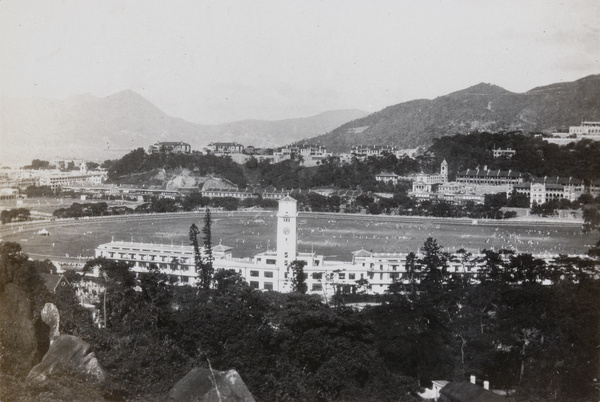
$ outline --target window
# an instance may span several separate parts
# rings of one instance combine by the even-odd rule
[[[322,291],[322,285],[319,283],[315,284],[312,284],[312,286],[311,290],[314,291]]]
[[[316,273],[312,273],[312,279],[316,279],[318,280],[322,279],[322,273],[318,272],[314,272]]]
[[[267,259],[266,262],[266,264],[274,265],[276,264],[276,260],[274,259]]]
[[[271,282],[265,282],[264,285],[264,289],[267,290],[273,290],[273,283]]]
[[[184,283],[188,283],[189,281],[189,277],[187,276],[181,276],[181,282]]]
[[[259,275],[259,271],[251,270],[250,272],[250,276],[253,277],[258,277]]]
[[[355,280],[356,275],[354,273],[350,273],[349,275],[349,279],[351,280]]]
[[[340,278],[338,279],[345,279],[345,273],[339,273],[338,277]]]
[[[251,288],[258,289],[259,287],[259,282],[257,281],[250,281],[250,283],[249,283]]]
[[[269,271],[265,271],[267,272],[264,272],[264,277],[269,278],[273,278],[273,272]]]

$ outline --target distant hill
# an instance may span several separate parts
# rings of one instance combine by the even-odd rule
[[[346,122],[368,114],[358,110],[345,110],[325,112],[315,116],[275,121],[250,120],[220,125],[200,125],[169,116],[140,95],[129,89],[106,97],[99,98],[88,94],[68,98],[64,100],[49,100],[38,98],[3,98],[0,110],[0,163],[30,162],[32,158],[51,159],[55,157],[82,158],[94,160],[117,159],[129,151],[138,147],[147,147],[157,141],[182,141],[190,143],[193,149],[200,149],[213,141],[234,141],[260,147],[275,147],[325,133]]]
[[[430,145],[433,138],[457,134],[465,134],[474,130],[495,132],[503,130],[510,131],[514,130],[550,132],[578,124],[583,120],[600,121],[600,75],[592,75],[573,82],[561,83],[535,88],[525,93],[513,93],[494,85],[482,83],[432,100],[421,99],[390,106],[380,111],[344,124],[327,134],[308,139],[301,142],[320,144],[333,151],[346,151],[352,146],[361,144],[368,145],[384,144],[410,148]]]

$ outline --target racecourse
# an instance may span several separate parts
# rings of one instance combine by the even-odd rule
[[[540,220],[536,221],[506,220],[482,220],[392,216],[382,215],[330,214],[300,213],[298,220],[298,251],[314,251],[330,260],[351,261],[351,252],[362,248],[378,252],[404,252],[417,251],[427,237],[434,237],[447,252],[464,248],[471,252],[477,252],[483,249],[510,249],[520,253],[577,254],[585,253],[598,239],[598,235],[594,233],[585,234],[581,232],[581,222]],[[130,241],[189,245],[188,236],[190,225],[195,223],[200,229],[203,225],[203,212],[189,213],[131,215],[8,224],[0,227],[1,240],[19,242],[24,250],[32,258],[82,262],[94,255],[94,249],[100,244],[112,241]],[[238,258],[252,257],[257,252],[276,248],[276,217],[274,211],[228,212],[213,212],[212,238],[213,245],[222,244],[233,247],[233,257]],[[42,236],[36,233],[43,227],[50,232],[50,236]]]

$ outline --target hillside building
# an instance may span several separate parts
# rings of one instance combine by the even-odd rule
[[[376,181],[395,185],[401,180],[401,176],[398,175],[394,173],[386,172],[381,172],[375,176]]]
[[[591,139],[596,141],[600,140],[600,122],[586,121],[583,121],[580,126],[569,126],[569,135],[575,135],[579,139]]]
[[[213,143],[210,143],[205,149],[211,153],[218,156],[234,154],[240,154],[244,152],[244,146],[235,142],[217,142]]]
[[[494,158],[504,157],[508,159],[512,158],[516,153],[516,150],[510,149],[512,148],[503,149],[499,148],[499,149],[494,148],[492,152]]]
[[[378,157],[382,156],[386,154],[392,154],[399,158],[407,156],[411,158],[416,157],[417,153],[417,148],[409,149],[400,149],[396,147],[392,146],[370,146],[360,145],[352,147],[349,154],[344,154],[340,155],[344,161],[350,161],[354,157],[360,160],[364,160],[371,156]]]
[[[185,154],[191,154],[191,146],[188,144],[180,141],[178,142],[157,142],[148,148],[148,153],[151,154],[162,153]]]

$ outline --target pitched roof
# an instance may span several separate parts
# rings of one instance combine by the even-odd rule
[[[496,394],[477,385],[467,382],[450,382],[441,389],[440,394],[439,402],[447,402],[451,401],[466,402],[509,402],[514,401],[510,398],[507,398]]]
[[[372,255],[373,253],[363,249],[360,250],[351,252],[356,257],[367,257]]]
[[[465,176],[488,177],[506,177],[517,178],[521,177],[521,173],[510,170],[506,171],[507,170],[496,170],[474,169],[467,169],[458,172],[456,176]]]
[[[55,292],[62,281],[70,286],[71,285],[64,275],[48,274],[41,274],[42,278],[44,281],[44,283],[48,290]]]
[[[288,195],[287,195],[281,199],[279,200],[282,201],[286,201],[297,202],[297,200],[296,200],[290,196]]]

